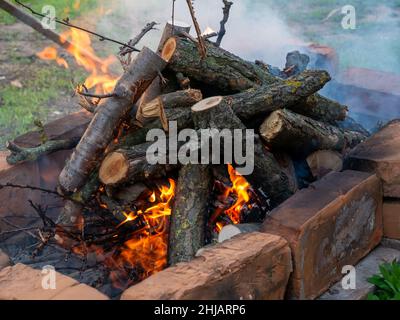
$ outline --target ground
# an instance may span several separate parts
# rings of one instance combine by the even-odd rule
[[[33,122],[37,119],[46,122],[78,110],[77,97],[73,95],[72,82],[76,83],[85,79],[85,71],[74,64],[68,54],[64,54],[70,65],[70,69],[66,70],[58,66],[52,61],[47,62],[39,59],[35,54],[52,43],[22,23],[18,22],[5,12],[0,11],[0,151],[3,147],[6,141],[34,128]],[[400,0],[387,0],[378,2],[371,0],[354,0],[349,2],[356,7],[358,28],[354,31],[344,32],[340,23],[342,17],[339,10],[344,5],[349,4],[348,0],[303,0],[293,1],[259,0],[249,3],[249,6],[270,5],[291,28],[300,32],[307,41],[313,41],[332,46],[340,51],[340,61],[343,66],[361,66],[390,71],[400,72],[400,63],[397,58],[400,54],[400,43],[398,39],[398,31],[400,12]],[[31,1],[35,9],[40,9],[43,4],[56,6],[58,15],[63,17],[68,16],[75,22],[93,29],[101,29],[101,19],[99,19],[99,10],[103,10],[104,5],[115,4],[122,0],[107,1],[103,0],[47,0],[45,1]],[[101,56],[106,56],[106,52],[117,52],[119,47],[94,40],[95,52],[101,52]],[[126,38],[123,21],[115,17],[113,21],[114,27]],[[336,13],[329,16],[336,9]]]

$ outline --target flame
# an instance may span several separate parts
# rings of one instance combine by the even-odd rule
[[[224,211],[225,210],[219,210],[215,212],[211,220],[213,222],[224,216],[228,218],[233,224],[239,224],[241,221],[241,214],[245,205],[249,206],[250,197],[249,192],[250,194],[251,187],[247,180],[242,176],[234,169],[232,165],[228,164],[228,170],[231,182],[232,182],[232,187],[225,189],[222,196],[223,202],[231,196],[234,196],[236,199],[235,203],[230,207]],[[219,233],[226,224],[226,222],[219,221],[215,223],[215,230]]]
[[[119,78],[110,74],[109,68],[117,59],[112,55],[104,59],[101,58],[96,55],[92,46],[90,37],[86,32],[76,29],[71,29],[64,32],[60,35],[60,41],[63,43],[69,42],[73,44],[68,47],[67,50],[74,58],[76,63],[83,68],[90,74],[85,81],[85,86],[89,89],[94,89],[95,94],[104,94],[112,92]],[[58,64],[68,68],[68,65],[66,61],[58,56],[58,50],[54,47],[48,47],[36,55],[43,60],[55,60]]]

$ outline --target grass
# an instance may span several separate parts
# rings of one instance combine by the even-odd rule
[[[19,2],[25,3],[40,13],[44,5],[50,5],[56,7],[56,13],[57,17],[62,18],[69,17],[71,20],[86,12],[94,8],[97,4],[97,0],[22,0]],[[1,10],[0,13],[0,24],[11,24],[15,23],[16,19],[5,11]],[[22,10],[26,10],[23,7]],[[7,1],[14,2],[9,0]]]
[[[27,77],[27,81],[21,80],[23,87],[19,88],[9,84],[0,86],[2,103],[0,109],[0,146],[4,147],[5,142],[34,128],[34,121],[38,119],[45,123],[49,115],[49,111],[52,107],[47,104],[50,100],[56,100],[60,93],[71,94],[70,73],[60,67],[50,64],[43,68],[34,68],[35,75],[31,77]],[[83,78],[83,71],[78,71],[80,76]]]

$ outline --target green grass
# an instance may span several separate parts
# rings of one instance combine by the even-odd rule
[[[56,100],[61,91],[67,94],[71,94],[71,74],[60,67],[49,64],[48,66],[41,68],[35,68],[35,72],[34,76],[28,77],[26,81],[22,78],[21,80],[23,87],[18,88],[9,84],[0,87],[0,94],[2,101],[0,109],[0,147],[4,146],[5,142],[34,128],[34,120],[38,119],[45,123],[49,114],[49,109],[48,102],[52,100]],[[78,71],[80,77],[83,79],[83,71]]]
[[[33,0],[23,0],[19,2],[25,3],[31,7],[36,11],[41,12],[42,7],[46,5],[53,5],[56,9],[56,13],[57,17],[62,18],[69,17],[71,20],[86,12],[94,8],[98,2],[97,0]],[[5,11],[0,10],[0,24],[11,24],[15,23],[16,19]],[[74,5],[78,2],[80,3],[79,9],[75,9]],[[8,0],[9,2],[14,3],[12,0]],[[25,8],[20,7],[25,11]]]

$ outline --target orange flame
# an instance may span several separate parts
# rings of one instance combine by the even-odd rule
[[[220,216],[224,215],[228,217],[230,221],[234,224],[239,224],[241,221],[241,215],[243,208],[250,200],[249,192],[251,187],[247,180],[242,176],[234,169],[232,165],[228,164],[228,170],[231,182],[232,182],[232,187],[225,189],[222,197],[225,201],[229,196],[233,195],[237,198],[235,203],[231,207],[224,211],[218,211],[213,215],[212,221],[216,221]],[[217,233],[218,231],[219,233],[226,224],[218,220],[215,225]]]
[[[117,59],[112,55],[104,59],[101,58],[96,55],[92,46],[90,37],[86,32],[76,29],[71,29],[64,32],[60,35],[60,41],[63,43],[69,42],[73,44],[68,47],[67,50],[74,58],[76,63],[83,68],[90,74],[85,81],[85,86],[89,89],[94,88],[95,94],[104,94],[112,92],[119,78],[110,74],[109,69],[110,67]],[[63,59],[59,58],[57,50],[55,47],[48,47],[36,55],[43,60],[55,60],[58,64],[68,68],[67,62]]]

